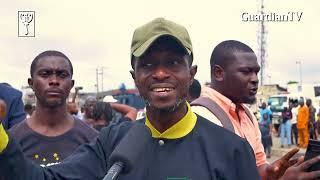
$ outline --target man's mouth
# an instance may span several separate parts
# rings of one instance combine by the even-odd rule
[[[160,88],[153,88],[152,91],[155,92],[161,93],[162,92],[163,93],[173,91],[173,88],[167,87],[164,87]]]
[[[249,93],[250,91],[250,95],[251,94],[255,95],[256,94],[258,89],[257,88],[254,88],[250,89]]]

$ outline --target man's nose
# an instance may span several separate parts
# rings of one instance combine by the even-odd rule
[[[258,75],[256,73],[252,73],[252,74],[250,78],[250,82],[253,84],[257,85],[259,82]]]
[[[49,79],[49,85],[54,86],[56,86],[60,84],[59,81],[58,77],[56,75],[52,75]]]
[[[170,77],[170,75],[165,68],[161,67],[158,67],[153,74],[152,77],[158,80],[162,80],[166,79]]]

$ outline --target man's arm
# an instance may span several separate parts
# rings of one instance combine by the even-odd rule
[[[126,117],[132,120],[136,120],[137,114],[137,110],[134,108],[130,106],[124,104],[114,103],[110,103],[111,108],[122,114]]]

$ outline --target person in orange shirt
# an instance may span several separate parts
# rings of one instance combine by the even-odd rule
[[[298,110],[297,126],[298,132],[298,137],[299,137],[298,141],[299,147],[303,148],[307,148],[309,136],[308,126],[309,110],[307,106],[305,105],[303,100],[300,100],[299,105],[300,103],[300,106]]]

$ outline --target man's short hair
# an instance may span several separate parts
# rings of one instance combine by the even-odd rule
[[[41,53],[35,57],[31,64],[30,73],[31,77],[33,77],[33,74],[35,70],[36,66],[41,58],[51,56],[56,56],[61,57],[66,59],[70,67],[71,78],[73,74],[73,68],[72,64],[70,60],[66,55],[61,52],[54,50],[47,50],[49,51],[45,51]]]
[[[200,97],[201,91],[201,85],[197,79],[194,79],[191,85],[190,86],[189,90],[189,94],[192,98],[196,99],[196,98]]]
[[[228,65],[229,61],[233,59],[234,57],[234,53],[237,52],[245,52],[254,53],[254,51],[247,45],[239,41],[233,40],[228,40],[220,43],[214,48],[212,54],[211,53],[210,64],[212,68],[214,65],[218,65],[224,68]]]
[[[97,98],[94,96],[90,96],[86,97],[84,104],[84,107],[88,106],[88,103],[91,101],[97,101]]]
[[[104,102],[98,101],[100,102],[97,102],[93,109],[93,119],[96,120],[100,120],[100,119],[103,115],[104,119],[104,120],[108,122],[112,120],[113,116],[112,108],[110,104],[111,103]]]

